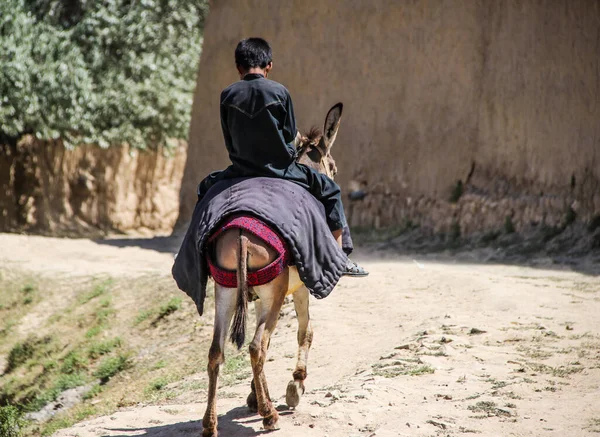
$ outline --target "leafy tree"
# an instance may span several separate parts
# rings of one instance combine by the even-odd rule
[[[170,138],[187,138],[196,72],[201,48],[204,19],[208,11],[208,0],[1,0],[0,8],[0,143],[13,143],[22,135],[30,133],[41,139],[62,139],[68,147],[83,143],[96,143],[103,147],[126,142],[138,148],[163,144]]]

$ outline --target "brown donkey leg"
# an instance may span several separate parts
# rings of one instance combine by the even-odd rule
[[[247,398],[246,402],[248,407],[251,412],[258,412],[258,403],[256,393],[256,387],[254,377],[251,382],[251,391]],[[262,313],[261,300],[259,299],[254,301],[255,307],[256,323],[257,328],[261,322],[260,318]]]
[[[275,329],[280,310],[283,304],[288,285],[289,274],[287,270],[267,285],[254,288],[262,302],[260,306],[260,314],[257,315],[257,327],[254,338],[249,347],[251,356],[252,366],[259,414],[263,417],[263,427],[266,429],[276,429],[279,415],[273,406],[269,395],[268,388],[264,372],[264,365],[271,335]]]
[[[217,437],[217,422],[216,397],[218,378],[220,366],[224,361],[224,344],[228,329],[235,307],[237,296],[237,289],[226,288],[216,285],[215,290],[215,317],[213,338],[209,353],[208,373],[209,379],[209,384],[207,408],[203,420],[203,437]]]
[[[309,308],[309,294],[306,287],[302,287],[293,294],[294,304],[298,322],[298,333],[297,337],[299,346],[296,367],[293,373],[293,380],[288,383],[286,394],[286,402],[289,407],[295,407],[300,403],[300,398],[305,390],[304,381],[307,376],[307,366],[308,354],[313,338],[313,333],[310,321]]]

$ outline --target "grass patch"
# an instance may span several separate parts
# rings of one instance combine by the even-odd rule
[[[579,373],[583,371],[584,367],[577,362],[571,363],[565,366],[560,366],[554,367],[543,364],[537,363],[528,363],[528,365],[534,372],[552,375],[552,376],[557,377],[563,378],[567,377],[572,374]]]
[[[63,391],[83,385],[87,382],[85,376],[82,374],[74,374],[72,375],[59,375],[53,381],[51,386],[44,390],[34,388],[30,393],[32,395],[29,399],[26,396],[27,402],[24,408],[27,411],[37,411],[39,410],[49,403],[55,401]]]
[[[155,312],[154,310],[140,310],[134,321],[134,326],[136,326],[153,316]]]
[[[20,437],[22,434],[22,429],[25,424],[21,411],[16,407],[12,405],[8,405],[0,407],[0,437]]]
[[[154,364],[151,369],[154,370],[162,369],[162,368],[166,367],[167,363],[165,360],[160,360]]]
[[[79,300],[79,304],[83,305],[87,303],[93,299],[102,295],[109,291],[111,287],[115,280],[109,278],[94,286],[92,290],[80,296]]]
[[[497,407],[495,403],[491,401],[480,401],[474,405],[468,406],[468,410],[475,412],[485,413],[487,417],[502,417],[502,416],[506,417],[510,417],[513,415],[510,411],[502,409]]]
[[[81,371],[87,368],[89,363],[86,357],[81,350],[73,350],[67,354],[63,361],[60,371],[64,374],[73,374]]]
[[[85,404],[76,407],[69,412],[57,415],[44,424],[40,432],[42,436],[50,436],[60,429],[67,428],[97,413],[94,406]]]
[[[119,353],[117,356],[105,358],[100,364],[98,368],[93,374],[103,382],[101,383],[106,383],[110,378],[114,376],[118,373],[127,369],[131,367],[132,363],[129,354]]]
[[[0,353],[4,358],[9,372],[4,374],[0,383],[0,405],[17,405],[18,411],[35,412],[59,398],[64,391],[92,383],[91,389],[84,394],[82,403],[66,411],[59,407],[54,418],[46,423],[29,424],[21,431],[24,436],[50,435],[58,429],[70,426],[96,411],[108,414],[120,407],[134,405],[140,402],[167,399],[184,390],[205,389],[206,381],[193,381],[193,385],[177,384],[167,388],[166,384],[176,381],[205,367],[210,335],[202,335],[213,328],[198,322],[193,304],[175,295],[172,277],[155,275],[90,283],[84,280],[78,285],[72,281],[35,281],[27,274],[9,271],[0,277]],[[179,315],[160,327],[162,347],[157,347],[155,334],[130,328],[136,321],[160,319],[180,311]],[[18,327],[21,319],[29,313],[37,319],[43,317],[40,326],[46,336],[19,337]],[[196,321],[195,329],[203,334],[194,337],[184,349],[170,348],[173,333]],[[250,375],[249,363],[243,363],[243,359],[231,354],[234,359],[223,372],[233,382]],[[34,303],[39,301],[54,310],[38,315],[42,307],[22,304],[26,296],[34,296]],[[146,302],[151,311],[136,313],[134,303],[140,301]],[[122,378],[114,377],[135,366],[135,378]],[[92,398],[98,410],[87,409]],[[207,312],[214,305],[211,299],[207,299]],[[145,329],[150,331],[157,327],[147,324]],[[60,296],[60,306],[53,303]]]
[[[92,327],[89,328],[85,334],[86,338],[90,339],[96,336],[102,332],[107,326],[110,318],[115,315],[115,310],[110,307],[110,300],[103,300],[98,308],[94,311],[93,316]]]
[[[31,338],[21,343],[17,343],[10,351],[8,356],[7,363],[5,370],[5,373],[9,373],[11,372],[31,358],[32,358],[35,351],[36,345],[36,338]]]
[[[155,379],[151,381],[147,388],[147,391],[158,391],[164,388],[169,383],[169,379],[168,378],[163,376]]]
[[[221,370],[222,372],[222,385],[225,386],[234,384],[238,381],[243,380],[250,376],[251,374],[250,362],[246,358],[246,353],[238,353],[225,360]]]
[[[161,319],[173,313],[181,308],[182,299],[179,297],[172,297],[168,302],[160,307],[158,314],[157,319]]]
[[[159,307],[156,318],[152,321],[152,326],[156,326],[160,321],[169,315],[181,309],[182,303],[182,299],[177,296],[173,296],[169,301]]]
[[[94,384],[90,389],[89,391],[84,394],[83,399],[87,400],[91,399],[95,397],[103,391],[103,386],[100,384]]]
[[[600,433],[600,418],[593,418],[588,420],[588,424],[585,428],[587,431],[595,433]]]
[[[16,343],[12,348],[8,354],[7,360],[7,364],[5,369],[5,373],[9,373],[24,364],[29,360],[43,353],[48,346],[52,341],[52,337],[49,336],[41,338],[30,336],[25,341]]]
[[[103,355],[107,355],[115,349],[121,347],[123,343],[122,339],[120,337],[116,337],[105,341],[93,342],[88,348],[87,352],[87,356],[92,359],[96,359]]]
[[[167,375],[163,375],[159,377],[152,379],[147,385],[144,390],[144,396],[152,401],[159,401],[165,399],[170,399],[176,396],[176,392],[172,390],[163,390],[171,383],[178,379],[175,374],[171,374]]]
[[[392,378],[403,375],[408,376],[419,376],[427,374],[431,374],[435,372],[435,370],[432,366],[425,364],[419,359],[415,359],[413,360],[397,360],[386,363],[377,363],[372,366],[374,375],[381,376],[388,378]]]
[[[103,326],[99,325],[91,328],[86,331],[85,336],[86,338],[90,339],[96,336],[103,331]]]

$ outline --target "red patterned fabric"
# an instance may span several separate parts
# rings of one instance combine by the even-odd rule
[[[210,244],[220,235],[227,230],[236,228],[246,230],[262,240],[269,245],[277,252],[278,256],[272,263],[265,267],[255,271],[248,271],[247,276],[248,287],[257,286],[266,284],[276,278],[290,264],[290,255],[287,246],[282,237],[261,220],[251,216],[231,216],[221,225],[218,228],[210,238],[208,242]],[[237,278],[236,271],[231,271],[223,269],[216,265],[211,256],[207,257],[210,273],[216,283],[224,287],[233,288],[237,288]]]

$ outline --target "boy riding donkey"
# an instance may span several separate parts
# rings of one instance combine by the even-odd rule
[[[341,189],[331,178],[312,169],[296,162],[296,145],[301,137],[296,128],[296,123],[290,94],[284,86],[267,78],[272,66],[272,49],[265,40],[260,38],[249,38],[239,42],[235,51],[235,62],[241,80],[231,85],[222,92],[220,110],[222,128],[226,146],[232,163],[229,167],[222,171],[213,172],[198,185],[198,197],[200,201],[210,188],[218,182],[227,179],[242,177],[269,177],[286,179],[301,186],[310,192],[325,208],[327,223],[335,239],[346,254],[351,253],[353,247],[341,199]],[[348,258],[343,275],[359,277],[368,275],[367,271]]]

